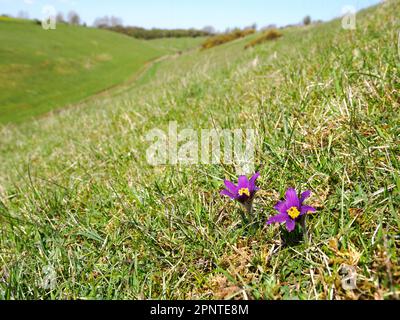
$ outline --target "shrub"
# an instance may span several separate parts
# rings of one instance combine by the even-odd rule
[[[96,27],[124,34],[135,38],[148,40],[152,39],[165,38],[174,38],[193,37],[191,38],[211,36],[212,35],[208,31],[193,29],[154,29],[156,28],[150,30],[139,27],[132,27],[128,26],[126,27],[119,25],[113,26],[109,26],[107,21],[104,19],[97,19],[95,23]]]
[[[278,31],[279,30],[273,29],[265,33],[261,36],[252,41],[245,46],[245,49],[247,49],[255,46],[265,42],[274,40],[279,38],[283,36],[283,34]]]
[[[252,29],[245,29],[243,30],[237,29],[229,33],[227,33],[215,36],[208,39],[202,44],[202,48],[203,50],[208,49],[233,41],[237,39],[242,38],[255,33],[255,29],[250,28]]]
[[[303,24],[307,26],[308,25],[310,25],[312,21],[310,16],[306,16],[303,20]]]

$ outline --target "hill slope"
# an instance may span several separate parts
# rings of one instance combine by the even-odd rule
[[[159,62],[143,84],[124,91],[120,96],[108,95],[35,122],[1,128],[0,146],[0,298],[123,299],[232,298],[273,299],[384,299],[400,297],[399,248],[400,217],[399,80],[400,57],[397,50],[399,1],[390,1],[357,14],[357,30],[343,30],[339,21],[285,31],[283,38],[247,51],[243,49],[250,39],[243,39],[208,51],[187,53]],[[240,206],[220,196],[224,178],[235,179],[236,171],[232,165],[169,165],[153,167],[147,163],[146,152],[150,144],[145,138],[150,129],[158,128],[168,132],[169,121],[177,121],[179,128],[207,129],[218,127],[229,129],[252,128],[257,131],[256,169],[260,171],[259,192],[255,200],[254,216],[242,223]],[[319,210],[307,218],[308,241],[292,245],[284,228],[264,224],[275,213],[273,207],[289,187],[313,191],[308,203]],[[352,266],[358,275],[356,290],[346,291],[342,288],[340,270],[343,265]]]
[[[143,67],[145,63],[172,51],[168,46],[171,42],[161,45],[155,42],[148,42],[131,38],[115,33],[102,30],[58,24],[56,30],[44,30],[33,22],[28,20],[0,20],[0,40],[2,44],[0,51],[0,123],[17,122],[78,101],[130,78]],[[185,40],[174,40],[179,43]]]

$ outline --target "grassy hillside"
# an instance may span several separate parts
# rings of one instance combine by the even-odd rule
[[[204,40],[206,38],[200,37],[196,37],[198,38],[163,38],[151,40],[148,40],[148,43],[155,46],[156,48],[163,49],[174,52],[181,52],[189,50],[198,48]]]
[[[4,19],[0,20],[0,40],[3,44],[0,51],[0,123],[17,122],[78,101],[102,90],[127,80],[143,67],[145,63],[167,53],[174,52],[177,47],[185,49],[198,42],[185,39],[170,39],[162,41],[150,42],[135,39],[108,31],[59,24],[56,30],[46,31],[32,21],[26,20]]]
[[[254,38],[242,39],[210,50],[190,52],[161,61],[155,66],[147,80],[118,95],[103,95],[77,108],[70,108],[41,120],[0,128],[0,299],[78,299],[155,299],[199,298],[204,299],[381,299],[398,298],[400,293],[399,245],[400,221],[399,77],[400,59],[397,47],[399,1],[390,1],[357,14],[357,30],[343,30],[339,21],[285,31],[281,39],[246,50],[244,46]],[[151,166],[146,162],[146,134],[153,128],[167,130],[169,121],[177,121],[180,128],[253,128],[257,130],[256,166],[261,175],[254,213],[248,224],[242,222],[240,206],[220,196],[224,178],[235,179],[235,170],[231,165]],[[319,211],[307,218],[309,241],[288,246],[286,231],[278,226],[265,226],[265,222],[276,213],[273,207],[289,187],[313,191],[309,203]],[[358,273],[357,290],[343,291],[339,271],[343,264],[353,266]]]

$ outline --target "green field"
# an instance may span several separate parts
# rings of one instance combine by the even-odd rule
[[[3,45],[0,50],[0,123],[20,122],[45,113],[52,110],[77,102],[96,93],[130,79],[148,62],[160,56],[180,50],[186,50],[197,44],[202,39],[172,39],[156,41],[143,41],[107,31],[89,28],[69,26],[64,24],[59,24],[56,30],[43,30],[40,26],[29,20],[1,19],[0,24],[0,41]]]
[[[25,118],[25,113],[14,114],[15,106],[33,102],[32,83],[39,74],[13,61],[18,58],[56,63],[58,55],[42,57],[36,52],[70,51],[71,60],[66,58],[66,69],[74,73],[67,76],[75,85],[53,97],[51,87],[58,86],[56,77],[43,92],[50,104],[36,109],[43,112],[63,103],[62,96],[78,100],[98,90],[82,72],[87,56],[95,57],[104,52],[113,57],[108,64],[99,64],[102,85],[107,87],[127,78],[152,58],[163,56],[131,83],[81,103],[79,108],[67,108],[43,118],[0,126],[0,299],[380,299],[398,299],[400,294],[400,125],[400,55],[398,48],[400,2],[388,1],[357,14],[357,30],[343,30],[339,21],[283,30],[283,37],[248,50],[243,49],[256,35],[204,51],[192,50],[176,55],[176,48],[191,47],[183,43],[157,50],[166,40],[143,47],[142,42],[86,28],[78,34],[88,37],[80,59],[72,59],[83,42],[49,33],[59,45],[50,50],[38,45],[32,36],[26,37],[26,46],[32,47],[30,57],[17,50],[15,28],[0,24],[2,46],[0,68],[16,68],[16,88],[22,95],[11,95],[11,82],[1,89],[2,115],[11,121]],[[233,165],[213,164],[150,166],[146,159],[146,133],[155,128],[167,131],[169,121],[176,121],[181,129],[208,129],[216,127],[229,129],[252,128],[256,130],[256,168],[261,174],[253,215],[243,222],[241,206],[219,195],[224,179],[237,179]],[[276,213],[273,207],[289,187],[313,191],[309,203],[319,211],[307,217],[308,239],[296,244],[290,244],[284,227],[264,225]],[[343,265],[352,266],[357,273],[357,289],[348,292],[342,288],[340,270]],[[89,40],[96,33],[99,50]],[[129,54],[120,48],[130,48],[142,48]],[[9,109],[4,109],[4,101],[9,101]],[[74,32],[65,26],[64,33]]]
[[[197,49],[205,39],[206,38],[200,37],[196,38],[165,38],[150,40],[146,42],[151,45],[156,47],[158,49],[162,49],[174,52],[182,52],[193,49]]]

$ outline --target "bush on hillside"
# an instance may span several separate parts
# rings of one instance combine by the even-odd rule
[[[210,38],[205,41],[202,45],[202,49],[209,49],[237,39],[245,37],[251,34],[254,34],[256,30],[254,29],[246,29],[242,30],[238,29],[232,32],[219,35]]]
[[[252,41],[245,46],[245,49],[247,49],[255,46],[265,42],[274,40],[279,38],[283,36],[283,34],[278,31],[279,30],[273,29],[265,33],[261,36]]]
[[[306,16],[303,20],[303,24],[306,25],[306,26],[311,24],[312,20],[310,16]]]

